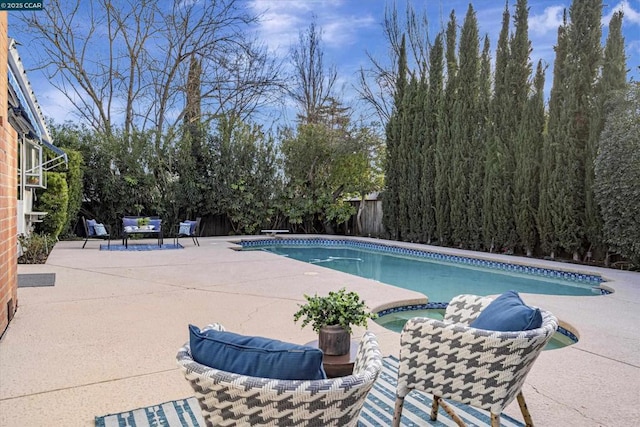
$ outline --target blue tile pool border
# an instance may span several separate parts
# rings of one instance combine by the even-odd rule
[[[279,239],[245,240],[240,241],[242,248],[255,248],[277,246],[306,246],[311,245],[351,247],[361,249],[371,250],[407,256],[411,256],[433,260],[480,267],[496,270],[548,278],[553,278],[589,284],[597,288],[602,295],[611,294],[609,290],[598,286],[604,281],[601,276],[597,275],[564,271],[560,270],[522,265],[447,254],[424,250],[407,248],[387,244],[383,244],[346,239],[333,239],[311,238],[301,239],[277,238]]]

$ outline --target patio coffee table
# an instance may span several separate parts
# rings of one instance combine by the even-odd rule
[[[128,231],[123,230],[123,243],[126,249],[128,246],[128,241],[130,236],[135,235],[143,235],[141,236],[148,235],[157,236],[158,242],[158,246],[162,246],[163,240],[162,228],[158,229],[139,228]]]

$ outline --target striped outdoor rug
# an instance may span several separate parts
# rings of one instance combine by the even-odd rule
[[[196,398],[191,398],[167,402],[148,407],[120,413],[96,417],[95,422],[96,427],[205,427]],[[383,369],[372,390],[369,394],[360,415],[359,427],[371,427],[390,426],[392,422],[395,400],[395,393],[398,363],[397,357],[386,357],[383,362]],[[441,409],[436,422],[430,421],[431,399],[430,395],[413,391],[405,399],[401,425],[407,427],[430,426],[457,426]],[[490,426],[490,420],[488,412],[447,401],[455,407],[458,415],[470,426]],[[501,418],[501,426],[506,427],[524,426],[524,424],[503,414]]]
[[[111,245],[103,244],[100,245],[100,250],[105,251],[147,251],[164,250],[168,250],[183,249],[183,246],[180,244],[174,244],[172,243],[159,245],[155,243],[153,244],[139,244],[129,243],[127,246],[119,244],[109,244]]]

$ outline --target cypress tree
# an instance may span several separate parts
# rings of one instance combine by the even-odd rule
[[[537,182],[540,145],[538,140],[533,140],[538,136],[537,123],[530,123],[534,119],[529,115],[535,112],[535,107],[531,106],[532,100],[528,100],[530,87],[529,80],[532,70],[530,59],[531,45],[528,35],[528,11],[527,0],[517,0],[514,18],[515,33],[510,42],[510,55],[508,68],[510,92],[511,114],[507,116],[508,122],[503,125],[510,129],[510,140],[514,143],[512,151],[513,159],[509,166],[513,175],[509,182],[514,184],[511,187],[514,225],[518,236],[516,240],[520,246],[524,247],[527,254],[531,256],[536,239],[535,234],[534,210],[537,205],[537,189],[533,187],[533,182]],[[544,82],[544,76],[535,76]]]
[[[418,214],[419,192],[419,186],[421,174],[419,167],[420,163],[415,157],[418,150],[418,132],[420,125],[416,122],[418,105],[417,106],[418,92],[418,80],[412,76],[405,90],[402,103],[401,135],[398,153],[398,174],[399,178],[398,183],[399,206],[398,219],[401,240],[412,241],[417,238],[414,234],[415,228],[421,223],[413,224]]]
[[[509,47],[509,24],[510,16],[507,3],[504,8],[502,26],[498,40],[494,81],[494,96],[492,100],[490,114],[492,126],[488,142],[486,148],[484,185],[483,192],[483,232],[485,245],[491,252],[495,249],[503,249],[509,245],[510,218],[512,217],[512,206],[510,202],[507,171],[509,153],[507,144],[510,133],[510,129],[505,128],[506,118],[510,113],[510,91],[508,75]]]
[[[567,84],[567,94],[564,119],[562,124],[568,131],[558,153],[557,167],[563,167],[563,179],[558,181],[560,185],[557,191],[556,205],[560,208],[554,226],[561,247],[573,254],[573,260],[579,260],[579,253],[586,236],[586,225],[585,202],[587,191],[585,187],[586,164],[593,161],[587,148],[590,134],[596,91],[596,81],[601,61],[601,26],[602,0],[581,0],[573,2],[570,8],[570,24],[568,29]]]
[[[467,217],[469,233],[469,248],[476,250],[482,249],[483,243],[482,229],[483,225],[483,182],[485,162],[486,146],[490,128],[489,113],[491,98],[491,56],[489,39],[486,35],[480,64],[479,87],[476,122],[476,129],[472,138],[472,145],[473,161],[469,183],[469,195],[476,195],[469,200]]]
[[[566,137],[564,133],[563,119],[567,94],[567,72],[566,68],[567,56],[567,19],[565,10],[563,17],[563,23],[558,29],[557,44],[555,48],[555,59],[554,64],[553,83],[550,95],[547,132],[543,141],[543,147],[540,177],[539,202],[537,220],[539,236],[542,250],[553,259],[558,246],[555,223],[557,217],[556,192],[559,185],[558,181],[562,179],[562,166],[557,167],[556,157],[560,146]]]
[[[532,65],[530,61],[531,43],[528,37],[528,11],[527,0],[518,0],[516,6],[514,18],[515,33],[510,42],[508,67],[508,79],[510,91],[510,95],[508,98],[511,103],[511,114],[504,117],[509,121],[506,124],[510,129],[512,137],[518,133],[518,124],[522,121],[525,108],[528,101],[530,84],[529,79],[532,73]]]
[[[422,167],[421,204],[423,213],[422,222],[422,240],[430,244],[436,233],[436,156],[439,112],[443,101],[444,75],[444,57],[443,34],[439,33],[436,37],[433,45],[430,51],[428,93],[425,98],[424,111],[425,138],[422,148]]]
[[[591,246],[602,247],[603,243],[602,229],[603,225],[603,220],[594,198],[594,166],[597,153],[598,144],[605,122],[605,102],[611,98],[614,91],[625,89],[626,79],[626,58],[624,50],[624,39],[622,32],[623,11],[614,13],[609,24],[609,29],[604,52],[604,59],[601,76],[596,88],[596,101],[593,112],[593,116],[587,149],[587,161],[585,165],[585,185],[586,195],[585,199],[586,221],[586,233]],[[591,249],[586,256],[590,259]]]
[[[399,170],[400,164],[398,147],[401,140],[401,128],[403,112],[403,99],[407,84],[407,61],[405,39],[403,34],[398,60],[398,71],[394,96],[394,106],[392,114],[386,126],[386,153],[387,157],[385,165],[385,190],[383,198],[383,223],[391,238],[396,240],[400,238],[399,231]]]
[[[478,27],[475,12],[470,4],[467,11],[461,32],[459,52],[459,67],[456,82],[457,93],[453,106],[451,121],[451,179],[449,188],[450,192],[450,216],[453,242],[457,246],[464,247],[468,246],[470,242],[467,216],[469,203],[475,204],[476,194],[471,194],[469,184],[474,161],[474,154],[472,140],[477,128],[477,105],[479,90],[479,74],[480,68]]]
[[[537,240],[535,217],[538,204],[538,186],[542,153],[542,144],[545,120],[544,111],[544,70],[541,62],[538,62],[534,83],[534,91],[528,101],[520,127],[517,142],[514,202],[516,226],[520,243],[525,250],[527,256],[532,256]]]
[[[456,85],[457,65],[456,50],[457,28],[455,13],[452,10],[446,31],[446,45],[445,56],[447,68],[447,78],[443,101],[438,116],[438,131],[435,156],[436,170],[435,190],[436,194],[436,231],[439,244],[444,246],[450,244],[450,219],[449,192],[450,178],[451,140],[451,127],[450,122],[456,95]]]
[[[410,170],[409,174],[410,178],[409,186],[410,196],[408,200],[409,220],[409,236],[408,240],[415,242],[424,241],[422,238],[422,226],[424,221],[425,209],[422,194],[424,184],[423,181],[423,173],[426,138],[426,117],[424,108],[428,91],[426,76],[422,75],[420,79],[416,79],[414,96],[412,99],[411,108],[413,120],[412,125],[412,145],[410,148]]]

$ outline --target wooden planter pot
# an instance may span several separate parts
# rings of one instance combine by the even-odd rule
[[[327,326],[321,327],[319,332],[318,347],[322,350],[325,355],[335,356],[348,354],[350,350],[350,344],[351,340],[350,333],[345,330],[339,325],[331,325]]]

